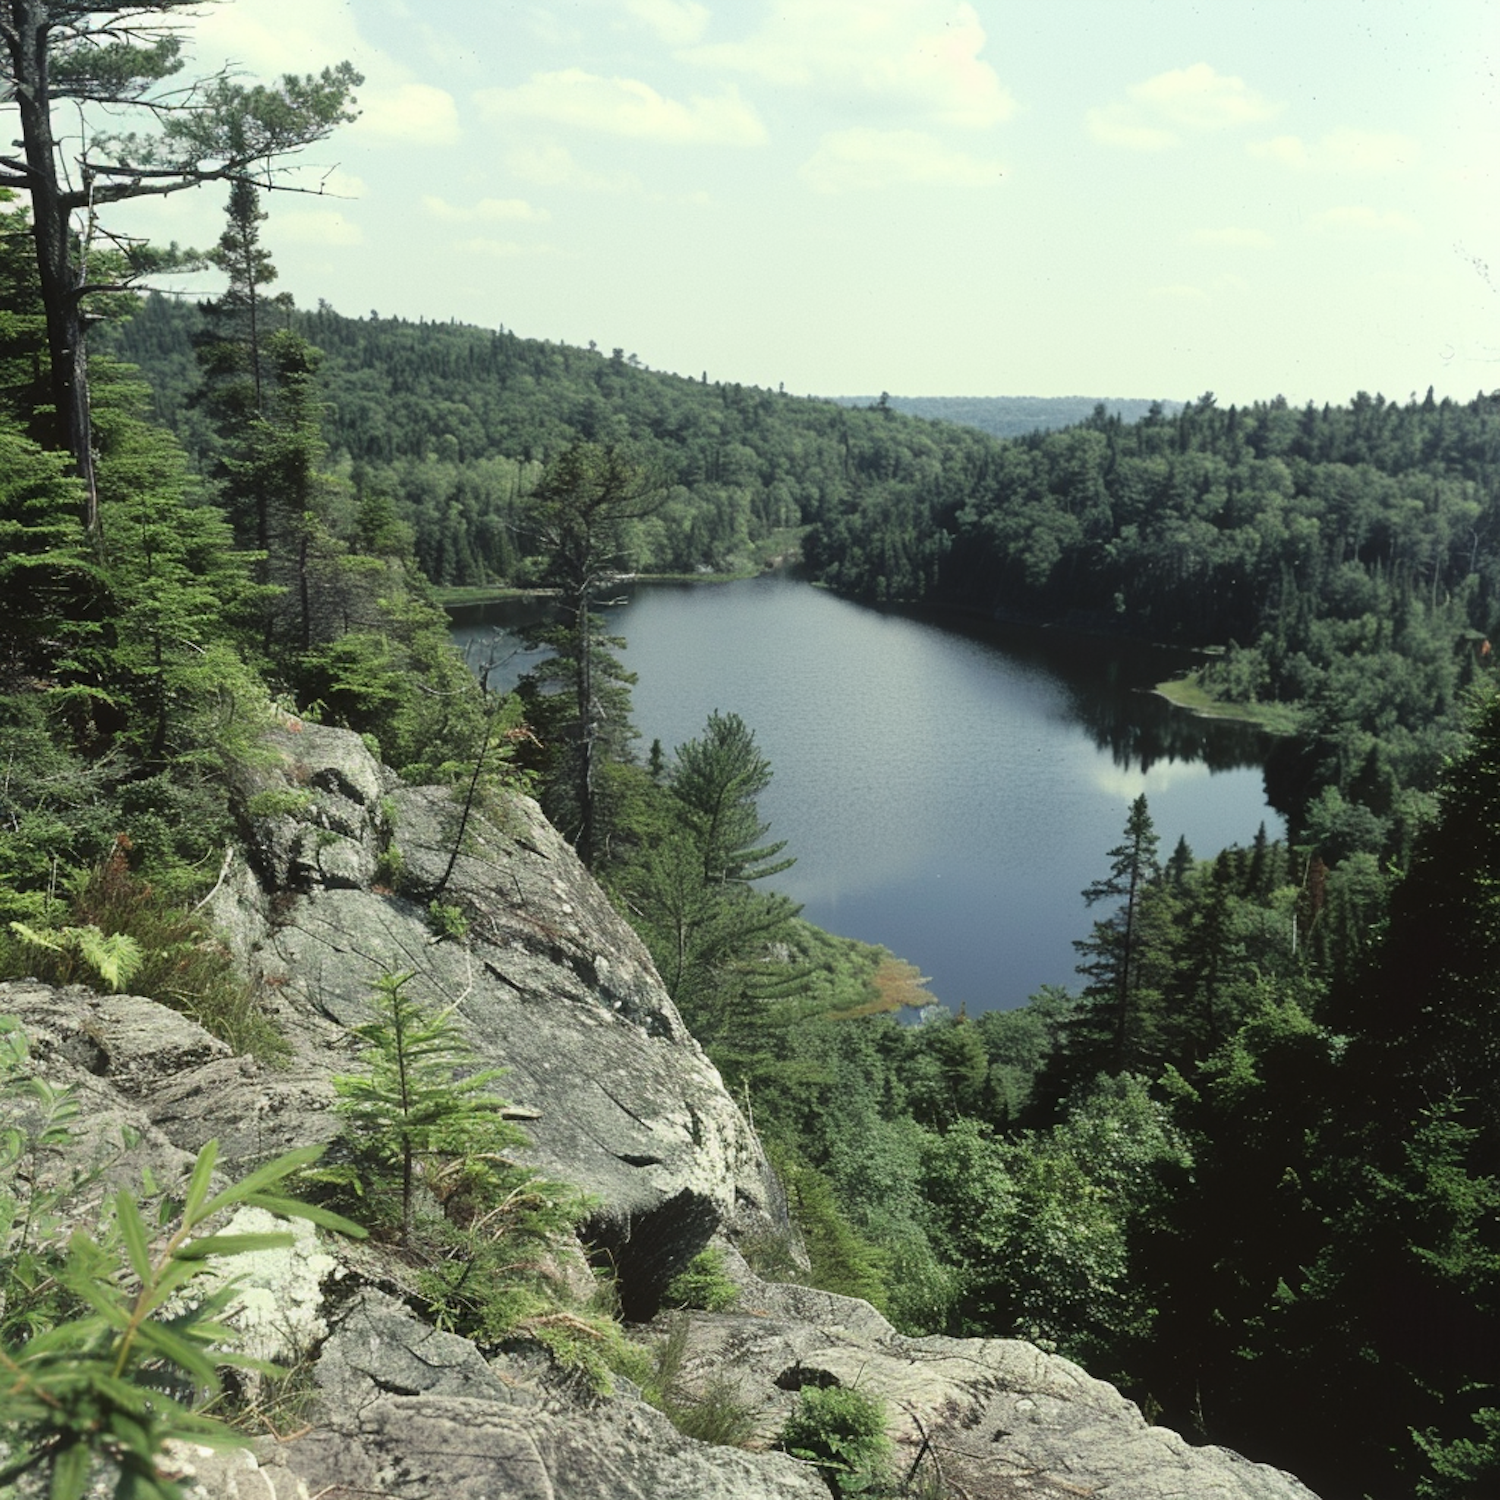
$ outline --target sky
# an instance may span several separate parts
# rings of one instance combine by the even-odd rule
[[[221,0],[191,27],[196,69],[232,63],[254,79],[350,59],[365,75],[358,122],[306,152],[299,182],[324,196],[276,194],[263,233],[286,289],[304,306],[505,327],[525,336],[626,351],[651,368],[819,395],[1031,395],[1340,402],[1359,392],[1469,397],[1500,386],[1500,0],[1025,0]],[[117,212],[116,225],[189,244],[211,245],[222,228],[223,190],[215,186]]]

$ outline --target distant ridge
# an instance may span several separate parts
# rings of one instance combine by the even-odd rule
[[[1002,438],[1021,436],[1037,430],[1052,430],[1083,422],[1091,416],[1096,406],[1102,404],[1108,413],[1130,424],[1145,416],[1153,404],[1152,400],[1080,396],[1058,397],[907,397],[890,395],[886,399],[891,408],[905,414],[972,427]],[[827,398],[846,406],[868,406],[878,404],[879,396],[840,396]],[[1183,407],[1181,401],[1160,401],[1162,413],[1172,415]]]

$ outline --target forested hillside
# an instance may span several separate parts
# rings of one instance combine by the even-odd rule
[[[1340,846],[1402,850],[1403,790],[1426,790],[1454,743],[1455,704],[1487,659],[1500,610],[1500,395],[1399,405],[1360,393],[1348,407],[1294,410],[1281,400],[1225,410],[1207,395],[1171,418],[1157,413],[1132,426],[1099,413],[1079,427],[1007,443],[966,503],[914,492],[873,497],[815,525],[804,550],[816,576],[857,597],[955,606],[1223,648],[1200,678],[1210,695],[1241,703],[1294,704],[1305,738],[1286,745],[1271,768],[1271,794],[1301,829],[1337,824]]]
[[[311,314],[280,307],[275,315],[321,351],[329,456],[359,498],[389,503],[412,530],[418,564],[435,583],[536,582],[547,569],[524,536],[525,498],[547,461],[575,441],[626,445],[662,490],[662,503],[633,527],[618,561],[627,570],[685,572],[752,566],[785,552],[797,527],[814,577],[872,603],[947,606],[1218,649],[1198,685],[1210,698],[1276,706],[1304,735],[1283,745],[1270,769],[1273,801],[1326,846],[1405,856],[1423,797],[1456,741],[1456,704],[1484,660],[1500,611],[1500,397],[1397,403],[1359,393],[1349,406],[1295,409],[1278,398],[1240,410],[1203,397],[1170,416],[1156,403],[1134,424],[1099,408],[1078,426],[1002,442],[969,428],[902,415],[892,403],[857,409],[721,382],[709,384],[649,371],[619,349],[607,354],[467,326],[341,317],[324,304]],[[151,297],[116,336],[120,350],[150,373],[158,409],[209,473],[221,459],[213,424],[193,393],[203,318],[198,308]]]
[[[604,353],[469,326],[343,317],[324,304],[315,313],[281,309],[271,314],[322,350],[327,442],[358,494],[386,496],[414,530],[416,554],[427,576],[440,585],[533,579],[541,564],[526,557],[518,537],[521,501],[545,462],[572,442],[627,443],[665,488],[665,504],[633,534],[628,562],[641,571],[682,572],[750,564],[785,547],[783,531],[841,513],[865,497],[915,487],[964,503],[996,444],[976,431],[719,381],[707,383],[649,371],[622,350]],[[120,354],[143,368],[156,391],[157,410],[207,470],[217,461],[217,438],[192,396],[197,376],[192,342],[203,330],[199,308],[153,296],[114,337]]]

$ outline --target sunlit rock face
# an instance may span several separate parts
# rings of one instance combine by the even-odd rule
[[[533,1148],[526,1161],[547,1175],[574,1183],[598,1200],[590,1235],[617,1265],[628,1310],[650,1313],[665,1282],[719,1230],[776,1229],[777,1191],[758,1142],[666,994],[643,945],[533,801],[519,796],[465,812],[448,788],[405,788],[375,762],[356,735],[304,724],[273,736],[276,760],[240,786],[238,801],[254,868],[226,887],[216,907],[247,968],[277,996],[285,1025],[334,1049],[329,1066],[347,1067],[347,1050],[335,1040],[342,1029],[368,1019],[370,990],[381,972],[409,972],[411,997],[453,1011],[483,1065],[508,1069],[501,1089],[523,1112]],[[436,938],[427,911],[433,898],[456,909],[467,929],[463,940]]]

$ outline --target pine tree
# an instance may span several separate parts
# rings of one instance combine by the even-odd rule
[[[353,1169],[339,1178],[379,1213],[381,1193],[398,1188],[401,1214],[395,1228],[403,1244],[412,1236],[418,1179],[424,1172],[456,1160],[469,1169],[527,1143],[523,1132],[504,1118],[509,1105],[488,1091],[504,1070],[473,1070],[474,1054],[457,1029],[451,1010],[435,1011],[420,1004],[407,992],[413,973],[383,973],[374,987],[374,1018],[352,1029],[368,1045],[362,1056],[368,1072],[336,1077],[336,1111],[343,1118],[354,1161]]]
[[[1145,990],[1148,897],[1161,872],[1157,858],[1159,840],[1143,793],[1131,804],[1122,843],[1109,851],[1110,873],[1082,892],[1087,905],[1109,900],[1120,903],[1111,915],[1095,924],[1091,937],[1074,943],[1083,959],[1078,970],[1090,980],[1084,991],[1097,1030],[1102,1019],[1106,1047],[1104,1056],[1109,1072],[1121,1072],[1142,1055],[1149,1003]]]
[[[786,846],[785,840],[757,847],[770,828],[760,820],[755,800],[769,785],[772,775],[770,763],[758,750],[753,732],[736,713],[709,715],[704,735],[677,748],[670,783],[672,792],[685,809],[702,857],[703,880],[706,884],[749,883],[782,873],[796,861],[790,858],[770,863]]]
[[[585,864],[592,866],[601,849],[599,775],[611,744],[622,745],[634,732],[620,718],[618,696],[611,700],[610,688],[630,680],[609,653],[609,646],[623,644],[604,634],[593,608],[602,590],[629,567],[630,525],[655,513],[664,501],[663,487],[618,446],[576,442],[549,464],[527,505],[527,528],[547,559],[546,580],[558,589],[562,624],[547,640],[558,650],[557,662],[570,680],[572,704],[566,728],[567,746],[563,774],[573,803],[576,850]]]
[[[272,310],[289,305],[289,298],[268,298],[267,289],[278,275],[269,253],[261,244],[259,226],[268,219],[255,188],[242,180],[231,185],[226,228],[209,259],[229,277],[224,294],[203,304],[204,325],[193,339],[203,382],[195,402],[204,408],[233,453],[254,423],[265,418],[268,391],[276,380],[271,366]],[[248,481],[243,462],[237,469],[221,462],[217,469],[224,484],[223,499],[241,544],[268,554],[271,546],[270,487]]]
[[[79,4],[72,0],[0,0],[0,63],[7,101],[17,112],[22,156],[0,159],[0,185],[29,193],[41,298],[45,311],[52,394],[53,444],[69,453],[82,484],[84,526],[92,538],[99,524],[86,347],[87,302],[101,291],[118,290],[119,260],[101,282],[94,258],[97,214],[116,202],[180,191],[210,180],[274,182],[281,161],[354,117],[351,94],[362,80],[348,62],[301,79],[288,74],[272,87],[242,85],[221,74],[186,88],[170,80],[180,70],[184,38],[171,22],[194,8],[195,0],[143,0],[119,5]],[[181,262],[175,247],[164,253],[118,237],[126,279]],[[157,128],[146,135],[109,128],[114,114],[138,105]],[[67,111],[70,128],[57,130],[53,114]]]

